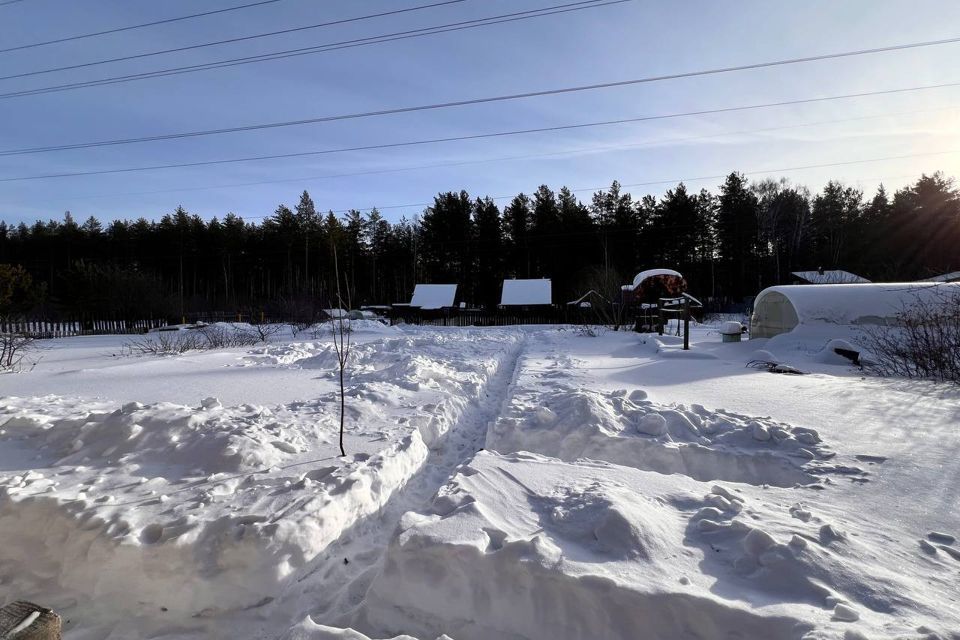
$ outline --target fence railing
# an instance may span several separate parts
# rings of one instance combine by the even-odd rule
[[[391,324],[405,324],[462,327],[473,326],[481,327],[496,326],[551,324],[580,324],[597,322],[597,314],[591,309],[555,307],[533,307],[529,308],[485,310],[486,309],[461,309],[455,308],[432,310],[393,308],[389,318]]]
[[[0,333],[16,333],[39,339],[46,339],[90,335],[129,334],[136,334],[145,333],[152,329],[160,328],[167,325],[166,319],[149,319],[129,320],[105,319],[60,320],[56,321],[23,319],[0,319]]]
[[[657,308],[631,307],[615,313],[608,309],[603,312],[599,308],[558,305],[496,309],[456,308],[429,310],[406,307],[394,307],[389,313],[387,320],[392,324],[401,324],[464,327],[473,326],[482,327],[518,325],[593,324],[610,324],[612,316],[619,315],[623,326],[654,330],[660,316]],[[101,319],[91,318],[68,320],[0,319],[0,333],[17,333],[36,338],[57,338],[88,335],[139,334],[184,322],[188,324],[222,322],[280,323],[309,324],[327,319],[318,315],[300,318],[285,314],[220,312],[186,313],[182,317],[139,319]]]

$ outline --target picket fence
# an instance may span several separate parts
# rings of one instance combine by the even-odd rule
[[[16,333],[39,339],[46,339],[90,335],[133,334],[142,334],[150,330],[167,326],[167,319],[120,320],[116,319],[92,319],[55,321],[23,319],[0,319],[0,333]]]

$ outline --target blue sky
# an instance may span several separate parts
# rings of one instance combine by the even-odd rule
[[[506,24],[282,60],[110,86],[0,100],[0,150],[253,124],[602,82],[960,36],[960,4],[954,0],[810,0],[798,2],[687,0],[680,2],[634,0],[627,3]],[[271,214],[280,202],[292,205],[306,188],[322,210],[380,206],[390,220],[416,215],[437,191],[465,188],[473,195],[507,196],[545,184],[575,188],[582,200],[615,178],[626,184],[664,182],[628,189],[635,194],[658,194],[682,178],[693,188],[715,188],[719,180],[692,180],[736,170],[748,172],[960,149],[960,86],[909,93],[541,134],[312,157],[110,175],[0,183],[0,218],[11,223],[61,217],[69,209],[77,219],[158,218],[179,206],[207,218],[232,212],[252,220]],[[929,48],[500,103],[219,136],[0,158],[0,178],[284,153],[569,124],[960,81],[960,43]],[[425,0],[285,0],[260,7],[113,35],[0,54],[0,76],[256,33],[429,3]],[[81,70],[0,81],[4,92],[332,42],[560,4],[560,0],[469,0],[448,6],[322,29]],[[241,4],[244,0],[163,0],[27,0],[0,7],[0,48]],[[960,153],[772,173],[818,190],[828,178],[838,178],[872,192],[881,181],[893,189],[937,168],[960,177]]]

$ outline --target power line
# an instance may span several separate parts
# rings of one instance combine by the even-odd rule
[[[0,94],[0,99],[4,99],[63,91],[92,86],[101,86],[151,78],[160,77],[286,58],[382,42],[386,42],[502,23],[593,7],[617,4],[633,0],[610,0],[599,4],[580,2],[502,16],[482,19],[375,37],[380,39],[373,42],[349,43],[334,46],[322,44],[322,48],[312,47],[176,68],[40,88]],[[581,88],[553,92],[558,93],[580,90],[616,87],[668,80],[687,78],[819,61],[959,43],[960,37],[946,39],[909,43],[811,56],[664,75],[624,81],[597,84]],[[588,6],[548,11],[556,8],[587,4]],[[522,16],[537,11],[544,12],[534,16]],[[474,25],[485,20],[490,22]],[[539,92],[527,95],[541,95]]]
[[[401,9],[308,25],[281,30],[187,46],[84,63],[15,74],[4,76],[0,76],[0,80],[6,80],[90,67],[106,64],[144,58],[233,43],[338,25],[411,12],[464,2],[468,0],[446,0],[444,1]]]
[[[582,1],[449,24],[417,29],[341,42],[230,59],[201,64],[184,66],[99,79],[44,87],[0,94],[0,99],[5,99],[66,91],[80,88],[118,84],[139,80],[178,75],[200,71],[224,68],[350,48],[427,36],[523,20],[598,7],[620,4],[634,0],[582,0]]]
[[[157,194],[225,189],[270,184],[292,183],[335,178],[385,174],[433,168],[442,168],[544,157],[566,155],[604,150],[613,150],[691,141],[734,135],[751,134],[851,121],[891,117],[914,114],[958,109],[960,106],[936,109],[902,112],[835,120],[830,120],[749,130],[725,131],[711,134],[652,140],[639,143],[620,145],[609,145],[535,154],[489,158],[465,161],[437,163],[352,173],[301,177],[185,188],[156,190],[107,195],[79,196],[79,199],[99,198],[121,196],[153,195]]]
[[[954,154],[960,153],[960,149],[952,150],[895,156],[891,156],[854,160],[769,169],[745,171],[738,172],[746,176],[835,167],[886,161],[891,160]],[[687,183],[701,181],[725,179],[731,172],[720,174],[630,183],[620,183],[620,187],[625,188],[657,186],[657,185]],[[398,209],[419,208],[433,206],[433,202],[404,204],[333,210],[333,213],[345,213],[352,210],[361,211],[370,211],[374,209],[381,211]],[[572,193],[595,192],[607,189],[606,186],[585,187],[569,189]],[[491,200],[497,201],[510,200],[518,194],[511,195],[489,196]],[[264,216],[246,216],[243,220],[256,220],[271,217],[269,214]]]
[[[0,156],[8,156],[92,148],[207,136],[321,123],[448,108],[590,90],[604,85],[588,85],[584,86],[449,102],[356,113],[233,127],[120,139],[5,150],[0,151]],[[953,82],[828,96],[688,112],[673,114],[657,115],[576,125],[540,128],[518,131],[519,133],[560,130],[564,129],[702,115],[831,101],[881,95],[887,95],[960,86],[960,82]]]
[[[960,153],[960,149],[953,150],[915,154],[892,156],[789,167],[738,172],[746,176],[834,167],[885,161],[897,159],[903,159]],[[621,183],[619,187],[626,188],[641,187],[692,182],[710,180],[725,179],[731,172],[721,174],[632,183]],[[359,211],[368,211],[374,209],[381,210],[432,206],[432,203],[415,203],[400,205],[379,206],[363,208],[353,208]],[[570,189],[573,193],[604,191],[608,186]],[[517,196],[516,195],[496,196],[489,198],[495,200],[508,200]],[[244,218],[249,220],[266,218],[271,216],[255,216]],[[334,213],[344,213],[351,210],[334,210]]]
[[[311,151],[241,157],[237,158],[199,161],[53,174],[0,178],[0,183],[152,171],[179,168],[185,168],[326,155],[339,153],[425,145],[430,144],[501,137],[541,132],[549,132],[614,124],[621,124],[654,119],[684,117],[687,113],[625,119],[610,121],[488,133],[422,140]],[[564,152],[553,152],[476,161],[425,165],[400,170],[454,166],[487,162],[551,156],[585,152],[697,140],[716,137],[756,133],[840,123],[959,109],[960,106],[896,112],[892,113],[777,126],[750,130],[730,131],[699,136],[685,137],[633,144],[591,147]],[[340,174],[324,177],[348,177],[395,171],[390,170],[347,174]],[[717,111],[691,112],[698,115]]]
[[[101,31],[22,45],[0,49],[0,53],[39,47],[65,42],[138,29],[165,24],[234,11],[280,2],[282,0],[262,0],[257,2],[215,10],[160,20]],[[23,0],[8,0],[0,3],[0,5],[18,2]]]

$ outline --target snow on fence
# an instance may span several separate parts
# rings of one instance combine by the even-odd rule
[[[167,321],[162,319],[123,320],[111,319],[95,319],[56,321],[22,319],[0,319],[0,333],[12,333],[25,335],[33,338],[46,339],[87,335],[132,334],[145,333],[151,329],[159,328],[167,325]]]

